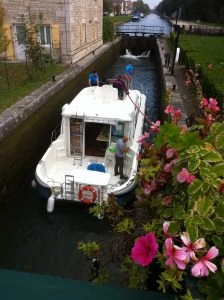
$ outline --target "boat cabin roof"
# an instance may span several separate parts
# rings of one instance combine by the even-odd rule
[[[124,100],[119,100],[118,95],[118,91],[110,85],[105,85],[101,87],[98,86],[85,88],[72,100],[70,104],[65,104],[62,109],[62,116],[73,117],[82,117],[84,116],[86,120],[93,118],[94,119],[104,119],[122,121],[131,121],[136,108],[133,102],[138,106],[140,102],[140,92],[133,90],[129,90],[130,94],[123,99]]]

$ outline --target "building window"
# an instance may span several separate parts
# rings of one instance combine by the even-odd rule
[[[82,25],[82,43],[86,43],[86,25],[84,22]]]
[[[23,25],[16,25],[16,27],[17,41],[18,45],[19,45],[23,44],[24,46],[25,42],[25,26]]]
[[[51,40],[50,27],[49,25],[42,25],[40,29],[40,40],[42,45],[49,45],[51,44]]]

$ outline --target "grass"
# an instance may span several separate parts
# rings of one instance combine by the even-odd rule
[[[109,17],[113,24],[116,25],[123,23],[125,23],[131,21],[132,17],[130,16],[112,16],[114,17]]]
[[[28,75],[25,63],[8,63],[0,62],[0,112],[4,111],[4,110],[12,105],[25,96],[29,94],[35,90],[48,81],[52,81],[52,76],[63,72],[66,67],[62,65],[54,64],[50,65],[46,65],[42,70],[32,70],[31,66],[29,66],[29,73],[33,72],[32,73],[32,77]]]
[[[223,82],[224,74],[224,37],[216,36],[209,36],[187,35],[180,35],[179,43],[180,47],[187,55],[190,60],[194,62],[194,64],[199,64],[202,73],[207,76],[209,82],[211,82],[220,93],[224,96],[224,80]],[[212,68],[208,69],[208,64],[212,64]],[[193,68],[195,66],[190,66]],[[214,97],[217,95],[213,95]]]

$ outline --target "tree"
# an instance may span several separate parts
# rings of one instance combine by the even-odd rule
[[[150,10],[148,5],[143,3],[143,1],[141,0],[137,0],[139,1],[135,1],[133,4],[133,11],[137,13],[137,12],[140,13],[144,13],[144,14],[149,12]]]
[[[31,8],[29,6],[28,11],[28,15],[26,16],[22,15],[20,18],[21,21],[24,25],[24,39],[25,51],[27,59],[32,61],[33,64],[35,68],[40,67],[42,67],[42,55],[44,48],[41,44],[40,37],[40,31],[42,23],[42,16],[41,12],[38,16],[36,14],[31,12]]]
[[[0,52],[1,54],[4,50],[5,52],[9,43],[9,41],[6,35],[5,36],[4,22],[4,18],[5,14],[4,9],[0,4]]]
[[[103,0],[103,11],[105,12],[109,12],[107,13],[112,12],[112,0]]]
[[[177,7],[181,7],[182,11],[181,19],[192,20],[196,20],[198,19],[206,22],[210,22],[223,24],[224,23],[223,10],[224,9],[222,0],[183,0],[179,1],[173,0],[162,0],[164,1],[160,2],[156,9],[160,14],[164,14],[171,17],[171,15],[179,8]]]

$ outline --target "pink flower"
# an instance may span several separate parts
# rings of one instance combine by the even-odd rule
[[[170,173],[172,170],[172,166],[175,165],[176,161],[177,163],[177,159],[174,159],[169,162],[170,163],[165,164],[164,169],[165,172]]]
[[[170,266],[171,267],[175,265],[176,264],[180,270],[181,268],[182,270],[186,268],[187,255],[185,249],[177,246],[173,245],[173,241],[172,238],[169,238],[165,240],[165,244],[166,250],[164,256],[167,256],[168,258],[166,261],[166,265]]]
[[[186,168],[182,168],[181,173],[180,171],[177,175],[177,181],[181,183],[185,182],[190,183],[194,181],[196,177],[195,176],[190,174]]]
[[[157,122],[152,122],[151,125],[150,130],[153,132],[158,132],[159,131],[160,121],[155,121]]]
[[[218,102],[214,99],[213,98],[209,98],[208,108],[209,108],[213,111],[219,111],[220,109],[218,106]]]
[[[181,110],[177,110],[175,111],[174,111],[173,115],[173,119],[177,121],[181,119],[182,115],[182,114]]]
[[[188,262],[190,259],[190,258],[194,260],[198,260],[197,259],[195,255],[195,251],[199,249],[204,248],[206,244],[205,240],[202,238],[201,238],[197,240],[193,243],[191,241],[188,233],[187,232],[183,232],[181,236],[181,239],[186,247],[185,248],[188,258]]]
[[[172,114],[176,111],[175,110],[173,105],[168,105],[166,109],[163,111],[167,114]]]
[[[187,88],[188,88],[191,83],[191,81],[189,80],[185,80],[184,83],[184,87]]]
[[[208,115],[205,115],[206,124],[211,124],[213,121],[213,116],[210,114],[206,114]]]
[[[172,158],[174,155],[175,154],[175,150],[173,148],[169,148],[168,150],[167,148],[166,155],[167,158]]]
[[[171,163],[167,163],[166,165],[165,163],[164,170],[165,172],[170,173],[172,169],[172,164]]]
[[[202,108],[203,107],[207,107],[208,105],[208,100],[206,98],[202,98],[201,103]]]
[[[214,246],[209,249],[209,250],[206,254],[206,255],[200,258],[199,262],[196,263],[192,269],[192,275],[195,277],[199,277],[208,276],[209,274],[209,270],[214,273],[217,269],[217,266],[214,264],[210,262],[210,260],[216,257],[219,253],[218,249]]]
[[[166,238],[170,238],[171,236],[169,233],[168,229],[169,229],[170,222],[166,221],[163,223],[163,230],[165,237]]]
[[[219,187],[219,192],[223,194],[224,194],[224,182],[222,182]]]
[[[169,206],[171,203],[172,205],[172,197],[170,196],[165,196],[162,201],[162,205]]]
[[[149,137],[150,133],[148,132],[147,134],[147,132],[143,135],[139,136],[137,141],[138,143],[142,143]]]
[[[136,239],[134,246],[131,251],[131,257],[134,262],[144,267],[150,264],[154,259],[158,250],[158,244],[155,237],[153,233],[147,233],[147,234]]]
[[[157,185],[155,180],[153,180],[149,183],[145,183],[143,184],[144,186],[144,192],[146,195],[151,194],[151,192],[157,189]]]
[[[186,124],[184,124],[180,126],[181,130],[181,133],[183,133],[187,131],[188,129]]]

